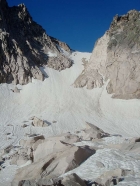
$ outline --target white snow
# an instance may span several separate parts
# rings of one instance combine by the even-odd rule
[[[43,82],[33,79],[33,82],[28,84],[24,86],[20,86],[22,89],[19,94],[13,93],[10,89],[13,85],[1,84],[0,87],[0,98],[1,102],[0,109],[0,124],[2,143],[5,143],[5,133],[12,132],[13,136],[19,139],[15,140],[17,141],[21,138],[23,133],[20,129],[20,127],[25,121],[29,122],[29,118],[32,116],[36,116],[45,120],[53,124],[47,128],[40,128],[40,132],[50,135],[57,134],[62,132],[71,131],[85,127],[85,121],[91,122],[101,128],[107,132],[114,134],[120,134],[126,136],[140,136],[140,100],[126,100],[112,99],[110,95],[107,94],[105,87],[88,90],[85,88],[74,88],[73,84],[78,75],[82,72],[83,68],[81,60],[84,56],[89,59],[90,55],[89,53],[84,53],[74,52],[71,57],[75,61],[72,67],[63,71],[59,72],[52,69],[46,68],[44,70],[49,77]],[[28,126],[28,132],[37,133],[36,128],[33,127],[29,128]],[[53,120],[57,121],[57,123],[52,123]],[[11,124],[11,127],[6,125]]]
[[[50,57],[57,57],[57,53],[53,53],[49,51],[47,55]]]
[[[65,132],[79,130],[85,127],[85,121],[92,123],[107,132],[113,134],[120,134],[126,137],[135,137],[140,135],[140,100],[126,100],[112,99],[110,95],[107,94],[105,86],[101,88],[97,88],[92,90],[88,90],[85,88],[74,88],[73,84],[76,79],[83,69],[82,58],[89,59],[91,54],[87,53],[73,52],[71,56],[70,56],[74,63],[72,67],[61,72],[45,67],[44,72],[48,77],[42,82],[38,80],[34,80],[30,83],[24,86],[17,86],[21,89],[20,93],[13,93],[10,89],[14,87],[13,85],[4,84],[0,84],[0,148],[1,150],[12,144],[13,145],[18,145],[18,142],[27,134],[43,134],[46,136],[56,135]],[[110,168],[111,166],[118,167],[130,167],[135,166],[135,169],[140,170],[140,162],[135,162],[131,163],[131,159],[126,157],[114,164],[113,158],[118,153],[105,149],[102,150],[98,150],[96,154],[89,159],[84,165],[83,170],[80,169],[80,175],[87,176],[86,169],[89,169],[89,179],[94,173],[94,158],[99,159],[103,156],[104,158],[102,161]],[[31,126],[29,118],[34,116],[45,120],[51,124],[49,127],[40,128]],[[0,175],[0,185],[3,183],[4,175],[6,175],[5,169]],[[21,127],[24,123],[29,124],[29,127],[23,128]],[[49,53],[51,57],[55,54]],[[11,179],[11,175],[6,179]],[[6,134],[11,132],[10,136]],[[10,166],[10,170],[12,170],[12,166]],[[98,175],[98,170],[95,175]],[[52,121],[58,121],[55,123]],[[125,158],[129,159],[125,161]],[[118,137],[118,141],[120,141]],[[13,170],[15,170],[14,166]]]
[[[128,170],[134,170],[135,174],[135,176],[132,175],[131,181],[126,179],[124,182],[121,182],[117,185],[126,185],[124,184],[131,186],[139,186],[140,184],[140,173],[139,175],[140,169],[140,160],[136,160],[128,154],[124,154],[117,150],[104,148],[104,149],[97,150],[95,154],[92,156],[86,161],[77,168],[65,174],[66,175],[70,174],[71,173],[75,173],[79,175],[82,179],[90,180],[94,181],[96,179],[102,174],[107,171],[114,170],[120,168]],[[100,167],[95,163],[100,162],[105,166],[102,168]]]

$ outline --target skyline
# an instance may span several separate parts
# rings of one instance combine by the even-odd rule
[[[7,0],[9,6],[16,6],[19,4],[23,3],[25,4],[33,19],[35,21],[39,24],[45,29],[47,34],[60,40],[67,43],[72,49],[77,50],[83,52],[92,52],[94,45],[98,38],[102,37],[104,33],[108,30],[113,18],[116,14],[121,15],[126,14],[128,11],[133,9],[140,10],[140,0],[134,0],[130,2],[123,0],[114,1],[110,0],[107,1],[103,0],[96,1],[90,0],[86,0],[76,1],[66,0],[68,1],[60,0],[44,0],[40,3],[36,0],[35,1],[31,0],[30,1],[26,0]]]

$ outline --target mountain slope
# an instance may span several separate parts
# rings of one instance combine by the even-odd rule
[[[139,118],[140,120],[140,100],[135,99],[131,100],[116,99],[112,99],[108,93],[114,93],[116,98],[139,98],[139,88],[134,82],[134,88],[131,84],[132,78],[139,86],[139,74],[134,73],[136,69],[139,72],[138,68],[139,64],[137,57],[139,57],[139,45],[134,42],[132,49],[128,41],[130,31],[133,27],[129,30],[127,38],[125,34],[127,29],[131,26],[139,23],[139,12],[135,11],[130,11],[127,16],[115,17],[110,29],[102,38],[97,41],[95,48],[92,54],[72,51],[68,45],[52,37],[48,36],[42,28],[33,21],[26,8],[23,4],[10,8],[7,4],[5,0],[0,0],[0,13],[1,17],[0,26],[0,84],[0,154],[2,170],[0,170],[0,186],[10,186],[17,170],[23,166],[30,169],[32,165],[34,157],[30,155],[34,152],[31,147],[29,153],[26,148],[23,148],[25,140],[30,140],[35,137],[48,140],[48,137],[59,135],[68,132],[68,137],[73,133],[79,136],[79,142],[75,145],[80,146],[88,145],[95,149],[95,154],[77,168],[72,170],[85,179],[94,181],[107,171],[112,171],[120,167],[129,171],[132,173],[118,184],[121,185],[127,185],[129,184],[139,186],[140,182],[139,175],[140,170],[139,149],[139,141],[140,129]],[[11,165],[11,159],[19,153],[31,156],[21,160],[18,165]],[[100,130],[97,127],[110,134],[101,139],[94,138],[94,129]],[[87,126],[86,122],[94,124],[93,130],[87,129],[90,134],[87,138],[80,138],[84,133]],[[33,125],[33,117],[45,123],[45,127]],[[50,142],[48,146],[43,146],[39,154],[44,155],[44,147],[47,154],[50,149]],[[69,148],[70,137],[65,141],[58,142]],[[54,141],[51,145],[52,149],[60,150]],[[48,174],[45,169],[48,165],[42,166],[43,174]],[[123,75],[117,72],[124,71]],[[131,70],[134,71],[130,78]],[[123,44],[128,46],[124,49]],[[134,63],[136,68],[132,68]],[[34,169],[30,171],[34,174]],[[57,167],[59,172],[60,167],[54,166]],[[12,84],[13,80],[16,85]],[[126,59],[130,59],[129,63]],[[53,174],[53,170],[49,171]],[[119,52],[115,53],[117,49]],[[135,39],[133,38],[130,43]]]
[[[140,26],[140,12],[134,10],[130,10],[126,15],[120,16],[115,16],[108,31],[104,35],[103,37],[99,39],[96,43],[88,65],[86,67],[82,74],[76,79],[75,84],[76,87],[81,87],[86,86],[90,89],[103,86],[103,81],[110,80],[107,86],[107,92],[114,95],[112,96],[115,98],[127,99],[140,98],[140,73],[139,75],[140,67],[140,40],[139,36]]]
[[[5,127],[9,124],[13,124],[13,127],[18,127],[20,131],[21,126],[25,123],[29,124],[29,127],[25,128],[25,133],[38,133],[38,129],[45,135],[52,135],[70,131],[74,131],[81,128],[85,127],[85,121],[90,122],[98,126],[107,132],[114,134],[114,133],[121,134],[125,136],[139,136],[139,132],[140,104],[139,100],[127,100],[129,101],[111,99],[110,95],[107,94],[106,90],[106,86],[99,88],[91,90],[83,89],[75,89],[73,85],[74,80],[81,72],[84,68],[82,64],[82,58],[85,57],[89,60],[90,54],[74,52],[71,56],[71,58],[74,62],[73,67],[64,71],[59,72],[48,68],[44,68],[43,71],[48,74],[49,78],[46,79],[42,82],[37,80],[33,80],[33,82],[23,86],[18,85],[17,87],[20,89],[20,93],[15,93],[10,90],[14,89],[14,85],[1,84],[0,89],[0,98],[1,102],[0,111],[0,123],[1,131],[5,130],[11,130],[11,127]],[[39,129],[31,126],[31,121],[29,118],[33,116],[36,116],[47,121],[51,125],[48,127]],[[57,123],[53,123],[54,120]],[[0,147],[3,148],[5,145]]]
[[[53,68],[60,71],[66,68],[68,68],[72,65],[72,61],[62,54],[59,48],[63,47],[63,42],[59,42],[57,44],[48,36],[43,28],[35,22],[33,20],[24,4],[21,4],[17,6],[12,7],[8,7],[6,0],[1,0],[0,3],[0,83],[5,83],[3,82],[9,83],[13,82],[16,84],[26,84],[31,82],[32,77],[40,80],[44,80],[44,76],[40,70],[39,67],[47,64],[49,68]],[[69,52],[71,52],[69,46],[66,47],[69,48]],[[61,46],[58,45],[61,44]]]
[[[53,69],[47,68],[42,69],[50,76],[43,81],[33,80],[33,82],[26,85],[16,85],[20,89],[20,93],[15,93],[10,90],[14,88],[14,85],[2,84],[0,86],[0,98],[1,102],[0,109],[0,143],[1,151],[12,144],[15,148],[18,146],[21,139],[25,139],[30,135],[44,135],[47,139],[47,137],[68,132],[72,132],[79,131],[85,127],[85,121],[90,122],[108,132],[115,135],[114,137],[105,139],[107,144],[122,144],[124,139],[126,144],[128,139],[131,137],[135,137],[140,135],[140,127],[139,123],[140,113],[139,114],[140,106],[140,100],[124,100],[112,99],[110,95],[107,94],[105,86],[91,90],[76,88],[73,85],[74,80],[81,72],[84,68],[82,64],[83,58],[89,59],[91,54],[85,53],[74,52],[69,56],[74,62],[73,66],[69,69],[59,72]],[[130,155],[124,155],[114,149],[110,150],[106,148],[97,151],[98,152],[77,169],[72,171],[86,179],[96,178],[105,171],[114,169],[118,167],[123,167],[137,171],[139,171],[139,162],[133,155],[130,159]],[[9,165],[7,161],[6,168],[1,171],[0,176],[0,184],[3,186],[10,186],[10,182],[14,177],[17,167]],[[48,123],[49,127],[36,127],[32,126],[32,120],[30,119],[33,115],[43,120]],[[107,166],[103,169],[102,169],[96,165],[96,161],[100,160]],[[89,145],[96,145],[100,147],[100,144],[88,141],[83,141],[82,144]],[[139,185],[139,179],[134,181],[135,185]],[[23,125],[28,125],[24,129]],[[120,138],[120,134],[124,136]],[[127,158],[127,161],[123,160]],[[127,183],[130,183],[129,179]]]

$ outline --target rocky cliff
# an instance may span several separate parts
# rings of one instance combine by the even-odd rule
[[[32,77],[36,79],[43,80],[44,76],[40,70],[40,66],[47,65],[51,68],[53,68],[60,71],[70,67],[72,65],[72,61],[63,54],[60,49],[64,47],[70,52],[70,48],[64,43],[57,40],[55,40],[48,36],[43,28],[35,22],[33,20],[24,4],[21,4],[17,6],[12,7],[8,7],[6,0],[0,0],[0,83],[5,83],[3,82],[9,83],[13,82],[16,84],[26,84],[31,81]]]
[[[108,93],[114,95],[111,97],[125,99],[140,98],[140,34],[139,36],[140,30],[140,12],[135,10],[130,10],[126,15],[120,16],[116,15],[113,20],[108,31],[104,35],[104,36],[99,39],[96,43],[89,62],[85,67],[85,68],[81,75],[76,79],[75,83],[75,87],[82,87],[87,86],[88,90],[97,87],[102,87],[105,81],[109,81],[107,88]]]

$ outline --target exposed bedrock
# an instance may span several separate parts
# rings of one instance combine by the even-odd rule
[[[107,91],[109,94],[113,94],[113,98],[120,98],[125,99],[140,98],[140,42],[140,38],[139,34],[140,30],[140,12],[134,10],[130,10],[126,15],[120,16],[116,15],[113,20],[109,29],[96,43],[89,62],[80,76],[76,79],[75,84],[76,87],[81,87],[86,86],[91,89],[92,88],[99,87],[103,86],[103,81],[109,80],[107,87]]]
[[[96,152],[95,150],[87,146],[79,147],[73,145],[73,143],[79,141],[79,140],[78,136],[74,135],[68,133],[60,136],[52,137],[44,140],[42,136],[37,139],[36,138],[25,141],[21,141],[21,146],[22,144],[23,149],[29,149],[27,152],[30,150],[29,155],[31,161],[32,159],[32,164],[29,165],[19,169],[12,183],[12,186],[17,186],[20,181],[25,180],[36,180],[36,182],[43,182],[43,180],[46,180],[47,182],[51,179],[56,179],[61,175],[77,167],[88,158]],[[23,154],[19,153],[19,157],[23,156]],[[13,157],[16,158],[16,156]]]
[[[41,179],[37,182],[34,180],[23,180],[19,182],[19,185],[22,186],[48,186],[46,185],[55,186],[53,185],[58,186],[86,186],[86,184],[78,175],[74,173],[75,174],[72,174],[60,179],[59,177],[57,180],[53,180]]]
[[[74,173],[68,171],[73,170],[78,167],[86,160],[91,156],[97,155],[94,153],[98,153],[98,150],[104,148],[116,150],[120,153],[127,154],[134,152],[136,156],[136,160],[139,153],[139,138],[130,139],[127,143],[124,141],[120,144],[104,144],[104,139],[111,137],[111,136],[92,124],[87,123],[86,129],[81,131],[76,131],[77,135],[69,133],[64,134],[57,136],[50,137],[45,139],[44,136],[39,136],[31,137],[25,140],[21,140],[20,143],[21,148],[19,148],[18,152],[11,157],[11,163],[21,166],[18,170],[12,183],[12,186],[42,186],[53,185],[57,186],[68,185],[80,185],[85,186],[89,184],[89,180],[83,180],[78,176]],[[116,185],[118,182],[122,181],[127,178],[135,175],[135,170],[131,169],[116,168],[112,168],[109,170],[102,161],[95,161],[99,168],[105,170],[99,174],[99,176],[90,181],[93,185],[110,186]],[[78,143],[85,142],[80,140],[91,142],[91,140],[96,144],[100,143],[100,146],[91,147],[87,146],[78,146],[77,147]],[[93,134],[91,139],[90,129]]]
[[[43,80],[44,76],[40,70],[40,67],[44,65],[48,65],[48,67],[53,68],[60,71],[65,69],[71,67],[72,61],[65,56],[60,49],[63,48],[69,50],[70,53],[70,48],[64,43],[59,41],[56,43],[52,38],[48,36],[43,28],[35,22],[33,20],[24,4],[21,4],[17,6],[12,7],[8,7],[6,0],[1,0],[0,3],[0,83],[9,83],[13,82],[16,84],[26,84],[31,82],[32,77],[36,79]]]

